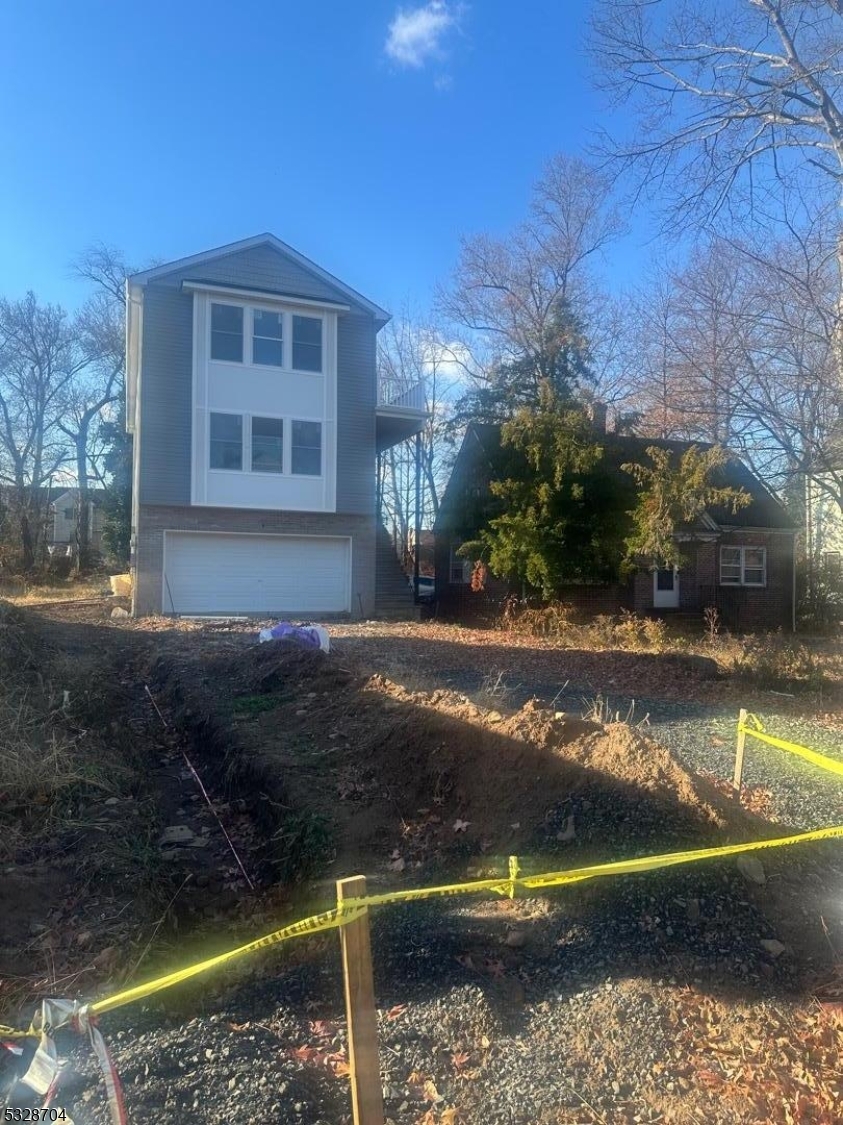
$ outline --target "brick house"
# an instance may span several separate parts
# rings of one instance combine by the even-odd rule
[[[693,526],[685,527],[677,536],[686,561],[681,569],[638,568],[630,577],[613,582],[584,580],[561,588],[557,596],[587,613],[616,613],[625,608],[643,614],[701,616],[706,607],[716,606],[726,626],[741,630],[794,628],[795,525],[783,507],[764,485],[739,459],[733,458],[719,473],[718,485],[743,489],[750,495],[751,503],[736,513],[712,508]],[[475,423],[468,427],[440,506],[435,526],[436,597],[439,614],[459,619],[492,611],[509,591],[507,583],[491,578],[480,595],[471,590],[472,563],[457,554],[462,543],[474,540],[496,511],[489,486],[502,466],[500,427]],[[599,435],[606,466],[633,503],[635,486],[620,465],[629,462],[646,463],[646,447],[656,445],[679,455],[695,443],[610,434]]]

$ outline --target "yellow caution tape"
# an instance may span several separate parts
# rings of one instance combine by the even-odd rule
[[[509,879],[499,878],[382,893],[344,900],[340,907],[302,920],[239,947],[121,992],[92,1004],[89,1011],[97,1015],[144,998],[248,954],[289,940],[342,926],[372,907],[452,895],[491,892],[513,897],[517,888],[529,891],[545,887],[559,886],[595,878],[644,872],[677,865],[736,855],[758,850],[834,838],[843,837],[843,825],[778,838],[639,858],[519,878],[517,857],[509,857]]]
[[[36,1030],[33,1026],[26,1030],[22,1030],[9,1027],[5,1025],[0,1025],[0,1040],[7,1039],[11,1040],[16,1039],[31,1038],[40,1038],[41,1032]]]
[[[817,767],[839,775],[843,775],[843,761],[835,760],[806,747],[766,734],[763,725],[756,715],[749,715],[746,723],[738,723],[739,731],[760,741],[803,758]]]
[[[309,935],[341,926],[359,916],[363,911],[344,902],[341,907],[298,921],[263,937],[236,948],[134,987],[130,988],[90,1005],[90,1012],[97,1015],[144,998],[250,953],[302,936]]]
[[[525,877],[519,880],[519,886],[530,889],[562,885],[600,877],[637,873],[704,860],[728,857],[768,848],[774,848],[815,841],[843,837],[843,824],[793,835],[739,844],[721,846],[620,861],[583,868]]]
[[[639,873],[711,859],[730,857],[755,851],[843,837],[843,825],[769,839],[638,858],[530,876],[520,876],[517,856],[509,857],[508,878],[496,878],[387,892],[343,901],[338,907],[296,922],[236,948],[123,991],[90,1005],[89,1011],[95,1016],[147,997],[253,952],[296,938],[340,927],[358,917],[371,907],[463,894],[494,893],[513,898],[518,888],[528,891],[574,883],[596,878]],[[809,749],[763,733],[762,725],[756,716],[748,716],[753,725],[739,724],[739,730],[769,744],[799,755],[824,769],[843,774],[843,762],[837,762]],[[0,1038],[22,1038],[39,1034],[32,1027],[26,1032],[0,1026]]]

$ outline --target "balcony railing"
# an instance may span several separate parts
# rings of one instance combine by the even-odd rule
[[[391,387],[380,387],[378,405],[422,412],[426,411],[425,390],[424,381],[419,381],[407,390],[396,395]]]

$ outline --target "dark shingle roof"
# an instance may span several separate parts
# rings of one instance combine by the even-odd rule
[[[722,508],[713,508],[707,513],[720,527],[764,528],[795,530],[797,525],[781,504],[750,469],[736,455],[731,455],[730,460],[715,474],[714,481],[718,486],[745,490],[751,497],[751,503],[735,513]],[[676,458],[693,446],[702,449],[711,448],[710,443],[630,436],[608,433],[597,438],[604,450],[605,465],[612,471],[622,475],[621,465],[629,462],[648,463],[646,452],[648,447],[655,446],[669,450]],[[462,444],[478,440],[492,473],[502,460],[500,425],[471,423]]]

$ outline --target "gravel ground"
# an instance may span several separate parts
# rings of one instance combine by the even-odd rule
[[[669,748],[688,769],[712,773],[720,778],[731,780],[734,770],[737,714],[733,704],[688,703],[612,694],[606,695],[606,708],[632,723],[644,722],[651,736]],[[748,738],[745,755],[744,780],[747,785],[770,787],[777,816],[784,824],[806,829],[838,824],[843,810],[843,785],[830,774],[824,774],[798,757]],[[765,730],[843,761],[843,733],[820,723],[782,712],[773,702],[762,711]],[[501,688],[506,707],[518,708],[534,696],[542,702],[579,715],[595,700],[594,690],[567,684],[561,692],[558,684],[531,682],[528,686],[514,682]],[[442,670],[442,683],[488,705],[490,699],[482,693],[484,676],[464,669]]]
[[[386,1118],[398,1125],[448,1121],[445,1110],[456,1108],[459,1121],[501,1125],[561,1122],[753,1121],[743,1110],[695,1116],[698,1088],[681,1033],[688,1000],[745,1011],[790,1008],[798,971],[789,957],[771,958],[760,943],[776,936],[733,865],[724,863],[700,869],[657,873],[602,885],[583,896],[496,903],[428,903],[378,912],[372,921]],[[349,1121],[340,966],[335,941],[325,941],[310,962],[286,969],[280,956],[266,959],[262,978],[225,995],[217,981],[173,1002],[198,1015],[190,1019],[159,1006],[126,1009],[102,1020],[123,1083],[132,1122],[196,1119],[217,1125],[238,1120],[282,1120],[301,1125],[333,1125]],[[89,1049],[68,1035],[63,1045],[70,1058],[63,1098],[77,1125],[107,1125],[100,1078]]]

